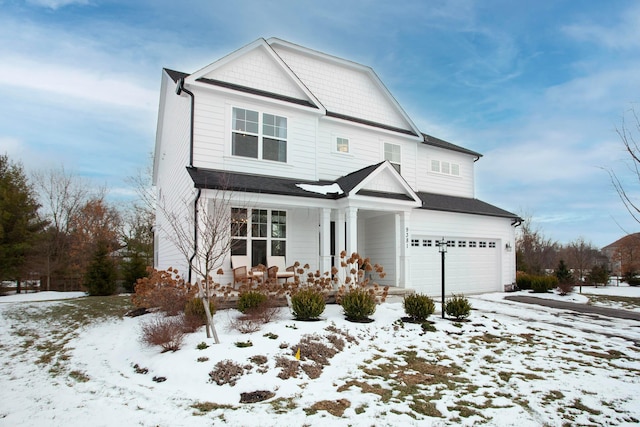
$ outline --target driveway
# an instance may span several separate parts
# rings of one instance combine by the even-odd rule
[[[560,301],[521,295],[515,295],[513,296],[506,296],[504,299],[511,301],[544,306],[559,309],[570,310],[582,313],[595,314],[610,317],[640,321],[640,312],[598,306]]]

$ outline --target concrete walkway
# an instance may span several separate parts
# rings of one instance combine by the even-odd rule
[[[504,299],[512,301],[530,304],[534,304],[553,308],[560,309],[570,310],[582,313],[603,315],[603,316],[640,321],[640,312],[591,305],[567,302],[521,295],[515,295],[513,296],[506,296]]]

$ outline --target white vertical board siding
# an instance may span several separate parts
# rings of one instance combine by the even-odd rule
[[[443,238],[455,241],[455,247],[447,247],[445,270],[446,274],[445,280],[447,295],[453,292],[469,294],[474,293],[504,291],[504,285],[512,283],[515,278],[515,252],[506,252],[505,247],[506,242],[513,244],[514,231],[510,219],[485,216],[418,210],[413,210],[411,217],[410,240],[419,240],[420,247],[410,246],[411,262],[411,288],[434,296],[440,294],[441,278],[441,256],[434,242]],[[476,241],[476,248],[469,247],[469,241]],[[431,240],[432,247],[423,245],[427,240]],[[466,242],[466,247],[459,247],[460,240]],[[480,242],[486,242],[486,247],[480,247]],[[490,247],[493,242],[496,247]]]
[[[418,149],[417,153],[416,164],[417,173],[416,182],[417,191],[429,192],[464,197],[474,197],[474,157],[469,155],[440,149],[422,144]],[[438,173],[431,171],[431,160],[445,161],[450,163],[459,165],[460,176],[455,176]]]
[[[157,189],[162,198],[158,203],[164,203],[168,211],[176,213],[178,217],[187,218],[190,206],[186,203],[192,202],[194,193],[193,184],[186,170],[189,160],[190,104],[188,96],[179,96],[175,94],[173,85],[171,81],[165,89],[165,119],[161,125],[161,142],[159,147],[161,151],[158,155]],[[180,273],[186,275],[188,264],[185,257],[172,242],[169,236],[174,234],[171,226],[164,217],[160,209],[156,213],[156,229],[162,230],[161,237],[157,240],[156,268],[165,270],[171,267],[178,269]]]
[[[385,278],[381,279],[374,273],[372,277],[374,281],[382,285],[397,286],[397,263],[396,242],[395,229],[396,231],[395,214],[386,214],[370,218],[359,220],[364,225],[358,229],[364,232],[362,239],[364,246],[359,248],[360,254],[371,259],[372,264],[379,264],[384,268]]]

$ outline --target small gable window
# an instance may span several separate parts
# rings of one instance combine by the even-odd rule
[[[337,137],[336,140],[336,151],[340,152],[341,153],[348,153],[349,151],[349,141],[347,138]]]
[[[397,171],[399,173],[401,173],[401,149],[400,145],[388,143],[384,143],[384,159],[389,161]]]

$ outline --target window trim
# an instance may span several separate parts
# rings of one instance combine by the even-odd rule
[[[247,256],[254,267],[260,263],[252,259],[252,248],[253,241],[266,241],[266,256],[272,256],[273,242],[284,242],[284,252],[286,257],[288,237],[287,226],[289,215],[289,211],[284,209],[256,207],[239,207],[231,206],[231,220],[230,229],[232,245],[230,253],[233,254],[233,240],[239,240],[244,241],[244,254],[236,254]],[[253,219],[254,212],[267,211],[266,224],[266,236],[254,236],[253,233],[254,224]],[[247,221],[237,230],[244,230],[244,235],[233,235],[234,223],[234,219],[237,215],[234,216],[234,211],[241,211],[243,210],[247,213],[243,220]],[[274,229],[273,215],[277,212],[278,219],[284,217],[284,237],[273,237]]]
[[[351,154],[350,149],[350,138],[343,136],[335,136],[332,138],[334,143],[333,147],[333,151],[339,154],[344,155]],[[346,151],[341,150],[340,147],[340,140],[342,140],[346,141]]]
[[[243,107],[232,105],[230,117],[231,118],[230,131],[230,153],[232,157],[237,158],[250,159],[262,161],[273,162],[280,164],[289,164],[289,117],[272,112],[253,108],[254,107]],[[245,135],[257,137],[257,157],[234,154],[234,135]],[[257,121],[258,132],[256,133],[245,130],[241,130],[235,129],[235,124],[234,114],[236,110],[243,110],[246,112],[258,113],[258,123]],[[285,120],[285,137],[266,135],[264,130],[265,124],[265,115],[273,116],[276,120],[279,118]],[[284,141],[285,146],[284,155],[284,160],[278,160],[268,159],[264,157],[265,149],[265,143],[267,139],[278,141]],[[273,125],[277,129],[277,123]]]
[[[459,163],[455,163],[450,161],[434,159],[430,159],[429,168],[429,172],[440,175],[455,177],[460,177],[460,171],[461,167]],[[449,172],[444,172],[444,164],[446,164]],[[457,174],[454,174],[454,168],[457,172]],[[437,168],[433,167],[437,165]]]
[[[383,141],[383,158],[386,162],[387,159],[399,174],[402,170],[402,148],[401,144]],[[393,147],[397,147],[398,151],[399,161],[393,161],[387,158],[387,146]],[[390,153],[393,155],[393,151]]]

